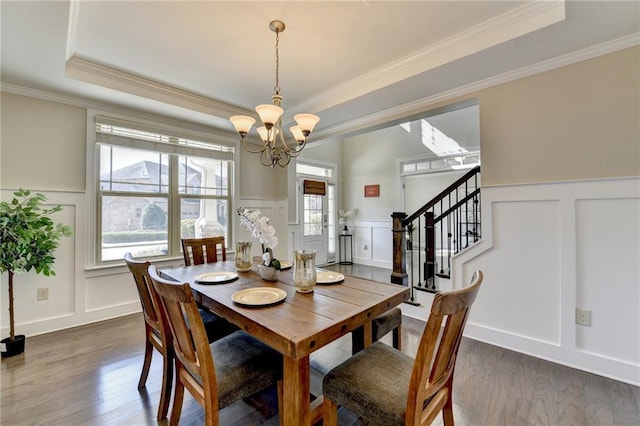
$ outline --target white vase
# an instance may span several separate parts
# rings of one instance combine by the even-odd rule
[[[264,280],[269,281],[277,281],[278,275],[279,270],[273,267],[268,267],[263,264],[259,264],[258,269],[259,273]]]

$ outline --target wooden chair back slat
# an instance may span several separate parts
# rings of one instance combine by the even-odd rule
[[[225,239],[222,235],[216,237],[211,237],[188,239],[182,239],[181,241],[185,266],[196,265],[207,263],[213,263],[218,262],[218,251],[220,251],[222,261],[227,261]]]

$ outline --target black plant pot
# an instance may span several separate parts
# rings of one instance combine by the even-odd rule
[[[4,349],[1,353],[2,358],[11,357],[23,353],[25,348],[25,335],[16,335],[15,340],[11,341],[10,337],[1,340],[2,345],[4,345]]]

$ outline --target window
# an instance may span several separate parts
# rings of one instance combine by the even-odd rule
[[[224,236],[227,242],[231,240],[229,222],[232,190],[233,148],[150,131],[125,127],[109,118],[97,116],[96,121],[96,132],[98,164],[97,179],[98,186],[97,197],[97,264],[121,259],[127,251],[138,257],[180,256],[180,239],[209,236]]]
[[[457,155],[453,155],[435,159],[408,159],[401,162],[401,175],[410,175],[428,173],[442,172],[454,170],[470,169],[480,164],[480,155],[478,151]]]
[[[333,170],[332,168],[303,163],[298,161],[296,164],[296,174],[302,174],[321,177],[332,178]]]

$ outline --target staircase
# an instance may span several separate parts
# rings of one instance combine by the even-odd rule
[[[476,166],[411,215],[401,212],[393,212],[393,270],[390,282],[411,287],[411,300],[415,301],[415,290],[439,292],[438,279],[450,279],[452,256],[478,241],[481,237],[480,186],[480,166]]]

